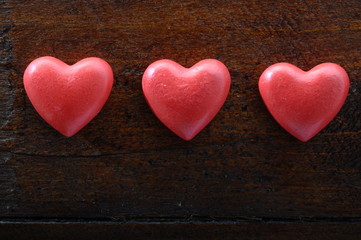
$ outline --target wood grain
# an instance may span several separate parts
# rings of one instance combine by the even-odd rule
[[[1,9],[0,36],[0,220],[4,221],[3,229],[10,229],[18,220],[30,222],[37,219],[79,220],[116,221],[123,218],[127,224],[136,219],[158,219],[165,218],[174,223],[193,217],[210,219],[219,218],[228,223],[229,231],[216,226],[214,231],[226,231],[233,237],[238,230],[230,224],[240,219],[263,219],[254,229],[265,228],[265,232],[272,232],[272,226],[261,222],[268,219],[290,220],[300,224],[304,218],[322,221],[322,227],[317,226],[314,235],[319,231],[321,240],[323,228],[332,229],[335,221],[343,223],[338,232],[354,236],[361,227],[361,222],[347,224],[355,219],[361,219],[361,93],[361,2],[357,0],[341,1],[265,1],[238,1],[234,0],[188,1],[94,1],[39,1],[4,0],[0,2]],[[115,76],[115,83],[110,97],[100,114],[73,138],[65,138],[44,122],[32,106],[25,93],[22,82],[23,71],[33,59],[46,55],[55,56],[70,65],[90,55],[102,58],[112,65]],[[153,114],[144,99],[141,88],[141,77],[147,66],[154,61],[163,58],[172,59],[187,67],[205,58],[215,58],[223,62],[230,70],[232,79],[231,91],[224,106],[211,123],[191,142],[183,141],[167,129]],[[335,119],[323,130],[307,143],[302,143],[283,130],[269,114],[260,97],[257,85],[259,77],[266,67],[277,62],[289,62],[307,70],[322,62],[334,62],[344,67],[349,74],[351,85],[347,101]],[[312,229],[312,222],[297,230]],[[256,238],[251,230],[248,239]],[[147,227],[155,231],[162,226]],[[191,225],[182,225],[176,232]]]
[[[133,223],[121,224],[112,222],[92,223],[85,224],[81,223],[71,223],[38,222],[28,224],[20,223],[4,224],[0,225],[2,239],[55,239],[127,239],[196,239],[200,240],[205,239],[219,239],[236,240],[240,239],[249,240],[255,239],[266,240],[283,240],[296,239],[300,240],[333,239],[340,239],[359,240],[360,232],[359,224],[351,223],[304,223],[300,224],[296,223],[219,223],[158,223]],[[27,235],[22,234],[26,231]]]

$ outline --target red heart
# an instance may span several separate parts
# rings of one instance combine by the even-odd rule
[[[81,129],[97,115],[105,103],[110,94],[113,82],[113,75],[111,67],[104,60],[97,58],[87,58],[82,60],[71,66],[53,57],[42,57],[31,62],[25,71],[24,76],[24,86],[30,100],[34,107],[44,120],[61,133],[68,137],[72,136]]]
[[[228,70],[223,63],[213,59],[208,59],[199,62],[192,67],[188,69],[170,60],[160,60],[153,63],[147,68],[143,76],[142,85],[145,97],[148,103],[155,114],[167,127],[184,140],[190,140],[197,134],[213,119],[224,103],[228,94],[230,86],[230,75]]]
[[[318,65],[309,71],[305,72],[293,65],[286,63],[279,63],[271,66],[264,71],[259,80],[259,89],[262,97],[269,111],[280,125],[291,134],[300,140],[306,142],[320,131],[334,118],[341,108],[344,103],[348,93],[350,83],[348,76],[345,70],[337,64],[329,63],[325,63]]]

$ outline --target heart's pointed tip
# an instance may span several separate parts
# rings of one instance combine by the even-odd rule
[[[193,134],[187,133],[176,133],[176,135],[186,141],[190,141],[198,134],[196,133],[191,133]]]
[[[68,138],[72,137],[80,131],[80,130],[73,131],[69,130],[56,130],[64,136]]]
[[[308,142],[310,139],[311,138],[300,139],[302,138],[297,138],[298,140],[304,143]]]
[[[195,137],[183,137],[179,136],[184,140],[186,141],[190,141]]]
[[[64,133],[60,132],[61,134],[68,138],[69,138],[75,135],[77,133]]]
[[[306,142],[307,142],[316,135],[311,135],[313,136],[293,136],[296,138],[300,141],[305,143]]]

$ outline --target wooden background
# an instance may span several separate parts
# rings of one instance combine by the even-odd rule
[[[361,32],[361,0],[327,0],[249,1],[227,0],[208,1],[138,0],[87,0],[79,1],[61,0],[45,1],[1,0],[0,47],[0,239],[115,239],[325,239],[361,239],[361,233]],[[23,71],[32,60],[45,55],[54,56],[69,64],[73,64],[83,58],[93,56],[105,59],[114,69],[115,81],[110,98],[98,116],[74,137],[67,138],[58,133],[42,120],[27,98],[22,82]],[[211,123],[190,142],[183,141],[167,129],[153,114],[144,99],[141,88],[141,77],[147,66],[154,61],[163,58],[172,59],[187,67],[205,58],[215,58],[223,62],[230,70],[232,81],[230,93],[224,106]],[[323,130],[307,143],[300,142],[283,130],[270,115],[262,101],[258,91],[258,79],[265,67],[284,60],[307,70],[323,62],[339,63],[349,73],[351,84],[348,99],[337,117]]]

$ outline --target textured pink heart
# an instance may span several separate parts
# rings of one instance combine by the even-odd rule
[[[41,57],[30,63],[24,74],[24,83],[25,89],[30,100],[34,107],[45,121],[61,133],[68,137],[72,136],[80,130],[96,116],[102,108],[110,94],[113,82],[113,73],[111,67],[104,60],[97,58],[87,58],[82,60],[71,66],[53,57]]]
[[[306,142],[320,131],[334,118],[341,108],[344,103],[348,93],[350,83],[348,76],[345,70],[337,64],[329,63],[320,64],[309,71],[305,72],[293,65],[286,63],[279,63],[271,66],[264,71],[259,80],[259,89],[262,97],[269,111],[280,125],[291,134],[300,140]]]
[[[224,103],[228,94],[230,87],[230,75],[228,69],[220,61],[212,59],[208,59],[199,62],[189,69],[182,66],[170,60],[160,60],[153,63],[147,68],[143,76],[142,85],[145,97],[148,103],[155,114],[167,127],[184,140],[190,140],[196,135],[213,119]]]

